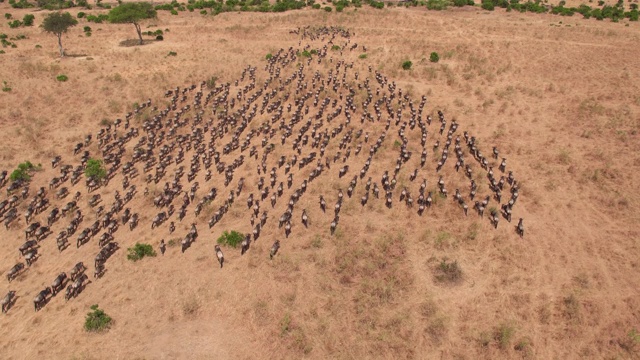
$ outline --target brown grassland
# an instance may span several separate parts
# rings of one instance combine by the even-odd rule
[[[265,54],[306,44],[288,31],[303,26],[338,25],[356,32],[351,41],[368,47],[366,59],[357,58],[363,51],[343,53],[362,75],[372,65],[416,100],[427,95],[426,113],[440,110],[476,136],[486,154],[496,145],[521,183],[521,194],[513,218],[524,217],[526,234],[522,240],[503,218],[497,229],[470,209],[466,219],[451,200],[438,199],[435,210],[421,217],[397,203],[388,211],[381,200],[360,207],[358,194],[344,203],[336,235],[329,236],[330,214],[323,215],[316,202],[321,193],[332,207],[336,190],[349,182],[334,175],[312,185],[297,209],[306,208],[312,223],[308,230],[303,229],[296,211],[293,236],[285,240],[277,226],[268,227],[246,255],[226,248],[227,264],[219,270],[212,244],[224,229],[250,231],[244,199],[257,188],[250,181],[239,201],[241,210],[232,211],[210,232],[202,219],[199,242],[182,255],[179,247],[168,246],[167,254],[133,263],[126,260],[126,248],[137,241],[153,244],[184,235],[190,221],[183,221],[172,236],[165,227],[151,233],[148,222],[156,213],[148,199],[138,195],[132,206],[141,209],[141,225],[134,231],[120,230],[115,238],[123,247],[109,260],[104,278],[93,280],[79,297],[68,302],[58,295],[40,312],[34,312],[31,299],[61,271],[68,271],[80,259],[91,265],[97,245],[93,243],[58,254],[53,237],[44,241],[41,259],[9,285],[2,275],[0,295],[17,288],[18,299],[14,307],[0,318],[0,359],[521,359],[639,359],[640,343],[628,336],[633,328],[640,330],[640,163],[640,33],[638,25],[524,13],[488,12],[467,8],[436,12],[418,8],[386,8],[379,11],[365,7],[330,13],[308,9],[280,14],[226,13],[214,17],[185,12],[176,17],[162,12],[142,30],[169,29],[163,41],[137,47],[120,47],[119,42],[136,36],[132,25],[81,23],[62,38],[69,57],[58,59],[55,38],[37,27],[10,29],[2,20],[0,33],[28,35],[0,56],[0,78],[13,89],[0,93],[0,169],[10,170],[26,159],[45,168],[34,176],[32,194],[55,173],[49,163],[55,154],[71,160],[71,147],[89,133],[96,133],[103,119],[114,120],[149,98],[161,107],[169,103],[162,95],[168,89],[196,84],[215,75],[219,82],[233,82],[248,65],[265,68]],[[0,228],[0,272],[4,273],[21,258],[16,250],[23,241],[23,226],[8,231]],[[99,304],[115,321],[105,333],[86,333],[82,326],[90,305]],[[378,181],[382,171],[393,167],[397,154],[392,145],[396,130],[392,130],[371,175]],[[434,271],[443,258],[457,262],[463,274],[455,282],[439,281]],[[283,246],[272,262],[267,252],[275,238],[282,238]],[[257,180],[254,163],[240,168],[238,175]],[[0,8],[20,19],[28,10],[11,9],[4,2]],[[411,185],[407,170],[400,174],[399,185]],[[111,196],[119,185],[115,181],[101,192]],[[290,147],[276,148],[276,156],[292,154]],[[412,70],[403,71],[400,64],[407,59],[413,62]],[[441,55],[438,64],[428,61],[432,50]],[[93,27],[92,37],[85,37],[81,30],[86,25]],[[36,26],[47,11],[36,11]],[[60,73],[70,77],[66,82],[55,81]],[[350,160],[353,174],[362,165]],[[161,189],[162,184],[149,186],[152,192]],[[429,188],[436,183],[432,172]]]

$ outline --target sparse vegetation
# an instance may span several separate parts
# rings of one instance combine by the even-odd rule
[[[109,329],[112,324],[112,318],[108,315],[95,304],[91,306],[92,312],[87,313],[84,326],[85,330],[91,332],[101,332]]]
[[[367,58],[367,54],[366,53],[362,53],[364,54],[359,55],[359,59],[365,59]]]
[[[217,239],[217,243],[221,245],[231,246],[231,247],[235,248],[243,241],[244,237],[240,232],[233,230],[231,231],[226,231]]]
[[[171,51],[166,55],[169,56],[177,56],[177,52]]]
[[[56,80],[60,82],[66,82],[68,80],[68,76],[63,74],[56,76]]]
[[[458,261],[448,262],[446,258],[442,260],[438,265],[435,270],[435,278],[438,282],[443,283],[448,283],[452,284],[459,283],[462,279],[462,271],[457,262]]]
[[[432,52],[430,55],[430,62],[437,63],[439,60],[439,56],[437,52]]]
[[[513,327],[507,324],[502,324],[496,329],[494,337],[500,349],[506,350],[510,346],[515,330]]]
[[[128,248],[127,259],[135,262],[144,258],[145,257],[154,257],[157,255],[151,244],[137,243],[132,247]]]
[[[407,60],[402,63],[402,69],[405,70],[410,70],[412,66],[412,62],[408,60]]]
[[[7,81],[3,81],[3,85],[2,90],[4,92],[10,92],[12,89],[9,85]],[[3,52],[4,54],[4,51]]]
[[[272,59],[273,55],[270,53],[269,53],[265,56],[266,60],[268,60]]]

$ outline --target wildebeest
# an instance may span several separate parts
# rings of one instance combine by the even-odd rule
[[[223,266],[224,260],[224,256],[222,251],[219,245],[215,245],[214,249],[215,249],[217,259],[220,264],[221,269]]]
[[[72,297],[76,297],[84,288],[87,284],[88,278],[88,276],[84,273],[79,277],[71,284],[67,287],[65,295],[65,300],[68,300],[67,301]]]
[[[39,292],[33,300],[34,304],[35,311],[37,311],[41,309],[46,303],[48,299],[48,296],[52,294],[52,291],[50,287],[48,287],[43,290]]]
[[[52,294],[54,297],[58,292],[64,288],[65,283],[67,279],[67,275],[65,272],[61,272],[55,279],[52,285],[51,284]]]
[[[69,276],[71,280],[71,281],[75,281],[77,277],[78,277],[83,274],[86,269],[86,266],[82,263],[84,262],[78,262],[72,269]]]
[[[2,309],[2,313],[6,313],[11,307],[15,301],[16,299],[16,292],[12,290],[10,290],[1,302]]]
[[[19,250],[22,256],[23,254],[23,257],[26,253],[32,249],[37,247],[39,245],[38,244],[37,240],[28,240],[30,241],[26,241],[23,245],[20,246]]]
[[[6,276],[8,281],[11,282],[14,278],[18,276],[21,271],[24,270],[25,266],[24,263],[18,263],[15,265],[8,271]]]
[[[280,241],[278,240],[276,240],[272,246],[270,250],[270,259],[274,259],[273,258],[277,253],[280,247]]]

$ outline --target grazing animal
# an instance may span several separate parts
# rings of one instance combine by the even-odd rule
[[[516,230],[519,236],[522,238],[524,234],[523,219],[524,218],[520,218],[516,228]]]
[[[224,256],[222,251],[219,245],[215,245],[214,249],[215,249],[217,259],[220,264],[221,269],[223,266],[224,260]]]
[[[15,301],[16,299],[16,292],[12,290],[10,290],[1,302],[2,309],[2,313],[7,313],[7,312],[11,307]]]
[[[18,276],[19,274],[25,267],[24,263],[19,263],[15,265],[7,272],[6,278],[7,277],[8,282],[11,282],[14,278]]]
[[[36,312],[42,308],[46,303],[48,299],[48,296],[52,294],[52,290],[49,286],[43,290],[39,292],[39,294],[34,297],[34,307]]]
[[[78,262],[72,269],[69,276],[71,280],[71,281],[75,281],[79,276],[83,275],[85,270],[87,269],[83,262]]]
[[[58,292],[64,288],[65,282],[67,278],[67,276],[65,272],[61,272],[56,278],[51,286],[52,291],[52,295],[55,296]]]
[[[273,258],[277,253],[280,247],[280,241],[278,240],[276,240],[272,246],[270,250],[270,259],[274,259]]]

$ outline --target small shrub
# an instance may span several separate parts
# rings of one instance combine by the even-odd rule
[[[310,49],[310,54],[314,55],[318,55],[316,54],[318,53],[316,49],[312,49],[311,51]]]
[[[435,277],[438,282],[445,283],[455,283],[459,282],[462,278],[462,271],[457,262],[458,261],[448,262],[444,258],[436,268],[435,273]]]
[[[360,55],[359,56],[360,59],[365,59],[367,58],[367,54],[365,53]]]
[[[162,41],[164,40],[163,35],[157,35],[155,38],[156,41]]]
[[[235,248],[243,241],[244,237],[242,234],[237,231],[233,230],[231,232],[227,231],[226,231],[217,239],[217,243],[221,245],[227,245],[232,247]]]
[[[427,3],[427,9],[432,10],[446,10],[447,8],[450,4],[449,0],[428,0]]]
[[[87,162],[85,170],[85,174],[88,178],[92,178],[96,180],[100,180],[107,176],[106,170],[103,164],[102,160],[90,158]]]
[[[21,21],[17,20],[15,20],[13,21],[8,23],[9,27],[12,28],[17,28],[21,26],[22,25]]]
[[[207,10],[204,9],[200,11],[200,14],[203,15],[207,15]]]
[[[333,45],[331,48],[331,50],[336,51],[337,51],[341,50],[341,47],[337,45]]]
[[[35,48],[39,49],[43,47],[42,46],[38,44],[37,45],[36,43]]]
[[[410,70],[412,66],[412,62],[408,60],[402,63],[402,69],[405,70]]]
[[[171,15],[178,15],[178,11],[177,11],[174,9],[173,9],[170,11]]]
[[[173,51],[171,51],[166,55],[169,56],[177,56],[177,53]]]
[[[511,340],[515,331],[513,327],[508,325],[504,324],[497,328],[496,332],[494,337],[497,342],[499,347],[504,350],[508,348],[511,342]]]
[[[437,63],[439,60],[439,56],[437,52],[432,52],[430,55],[430,62]]]
[[[78,18],[84,18],[86,14],[87,13],[80,11],[82,12],[78,12],[77,17]]]
[[[10,92],[12,89],[6,81],[3,81],[3,85],[2,90],[4,92]],[[2,50],[2,53],[4,53],[4,50]]]
[[[495,9],[495,6],[492,0],[483,0],[482,3],[481,8],[485,10],[492,11]]]
[[[331,12],[332,10],[332,8],[328,6],[324,7],[324,10],[327,12]]]
[[[23,26],[33,26],[33,21],[34,23],[35,16],[31,14],[26,14],[23,18],[23,22],[22,20]]]
[[[311,57],[311,53],[309,51],[305,50],[301,53],[301,56],[306,57]]]
[[[265,57],[266,60],[268,60],[272,59],[273,55],[270,53],[268,53]]]
[[[140,260],[146,256],[151,257],[156,257],[156,252],[154,251],[152,246],[148,244],[136,243],[134,247],[128,248],[127,260],[136,261]]]
[[[99,332],[107,330],[111,326],[112,318],[106,314],[103,310],[99,309],[97,304],[91,306],[92,312],[87,313],[84,326],[85,330],[91,332]]]
[[[312,8],[318,10],[316,9],[320,9],[321,7],[321,5],[319,4],[313,4]]]
[[[68,76],[67,76],[63,74],[56,76],[56,80],[62,82],[66,82],[68,80]]]
[[[91,27],[87,26],[84,26],[83,31],[86,32],[90,32],[92,31]]]

